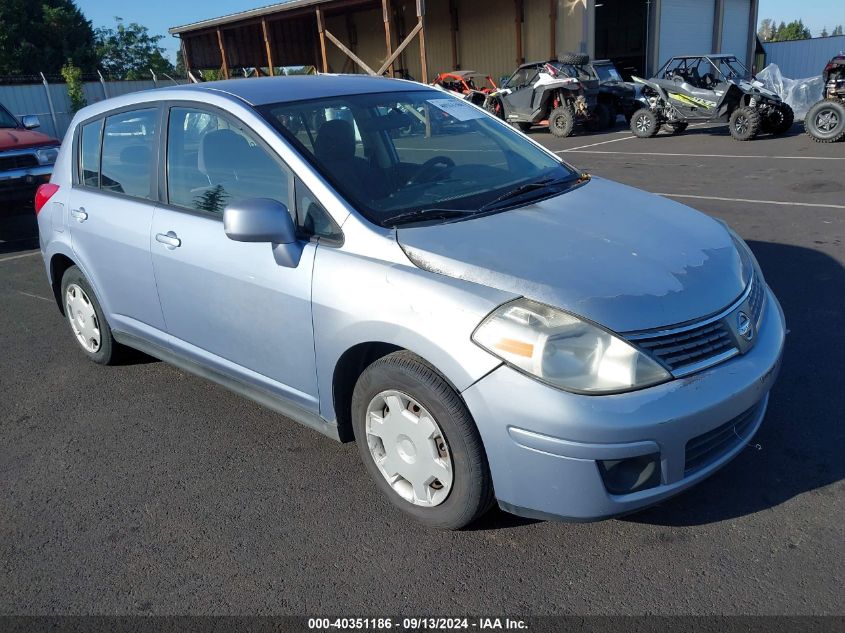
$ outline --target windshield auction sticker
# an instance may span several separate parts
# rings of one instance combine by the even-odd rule
[[[482,118],[485,114],[467,103],[456,99],[448,98],[443,99],[427,99],[428,103],[438,108],[460,121],[469,121],[467,120]]]

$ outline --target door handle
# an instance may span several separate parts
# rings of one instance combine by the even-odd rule
[[[176,233],[172,231],[168,231],[167,233],[160,233],[156,234],[156,241],[166,245],[166,247],[172,250],[180,246],[182,241],[177,237]]]
[[[78,208],[80,209],[71,209],[70,213],[73,217],[77,219],[78,222],[84,222],[88,217],[87,213],[83,207]]]

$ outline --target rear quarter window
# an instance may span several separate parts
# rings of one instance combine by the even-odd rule
[[[80,182],[86,186],[98,188],[100,181],[100,144],[103,122],[101,119],[82,126],[80,137]]]

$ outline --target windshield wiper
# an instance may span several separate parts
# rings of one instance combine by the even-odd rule
[[[532,191],[550,188],[556,185],[567,185],[578,181],[578,178],[574,176],[568,176],[563,178],[547,178],[523,184],[499,196],[491,201],[486,203],[479,208],[480,212],[491,210],[501,206],[505,203],[510,201]]]
[[[387,226],[397,226],[401,224],[432,219],[446,219],[471,215],[476,212],[471,210],[457,209],[429,208],[410,211],[398,214],[387,218],[382,223]]]

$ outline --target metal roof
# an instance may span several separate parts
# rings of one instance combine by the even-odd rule
[[[217,27],[253,18],[257,18],[290,10],[324,3],[329,0],[289,0],[287,1],[226,15],[180,26],[171,27],[168,31],[171,35]]]

